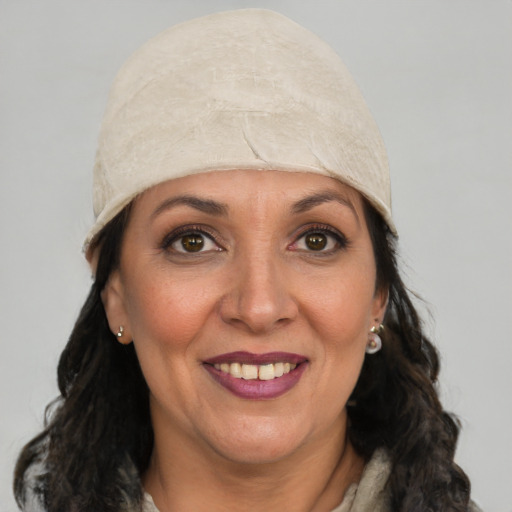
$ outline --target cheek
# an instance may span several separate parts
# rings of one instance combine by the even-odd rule
[[[159,343],[162,349],[172,350],[188,344],[197,334],[212,308],[215,301],[213,294],[206,291],[212,288],[207,286],[196,287],[193,282],[182,283],[179,279],[173,279],[165,275],[157,274],[154,279],[141,279],[130,287],[131,292],[128,297],[127,309],[134,339],[140,344]]]
[[[336,342],[336,346],[353,342],[360,343],[365,343],[369,324],[371,323],[374,283],[364,278],[358,279],[356,273],[347,277],[346,274],[337,276],[314,287],[310,287],[308,298],[309,307],[303,309],[308,312],[309,320],[325,339]]]
[[[194,343],[204,326],[212,304],[212,297],[202,291],[199,295],[189,281],[186,286],[178,279],[171,279],[167,273],[155,272],[151,277],[146,273],[144,279],[132,280],[130,284],[126,307],[133,336],[133,342],[141,368],[155,403],[173,415],[179,415],[179,403],[184,411],[194,389],[193,372],[197,365],[195,358]],[[166,402],[172,397],[173,406]]]
[[[317,280],[315,286],[310,285],[308,297],[308,306],[303,309],[309,312],[308,321],[321,341],[321,349],[318,355],[317,363],[321,369],[318,383],[315,389],[324,397],[323,404],[318,404],[332,421],[341,413],[357,382],[364,359],[369,327],[372,321],[372,308],[374,297],[373,267],[353,267],[351,271],[334,273],[329,280]]]

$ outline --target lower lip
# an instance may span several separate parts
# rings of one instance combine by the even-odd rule
[[[247,380],[233,377],[229,374],[216,369],[211,364],[203,364],[204,367],[216,381],[226,389],[238,397],[250,400],[264,400],[276,398],[284,394],[296,385],[302,376],[308,364],[305,362],[298,365],[295,369],[280,377],[269,380]]]

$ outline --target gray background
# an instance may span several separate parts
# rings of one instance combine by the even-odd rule
[[[97,133],[110,82],[122,62],[143,42],[173,23],[218,10],[255,6],[274,8],[314,31],[335,47],[355,76],[381,128],[389,153],[392,170],[394,213],[401,238],[401,252],[407,281],[428,303],[426,322],[442,353],[441,393],[446,407],[460,415],[464,428],[456,458],[472,478],[475,499],[488,511],[512,512],[512,402],[512,296],[511,197],[512,189],[512,1],[502,0],[408,0],[269,1],[45,0],[0,1],[0,259],[0,342],[3,348],[0,363],[0,512],[16,510],[10,492],[12,467],[18,450],[41,427],[43,406],[56,395],[55,366],[91,280],[79,248],[91,219],[90,178]]]

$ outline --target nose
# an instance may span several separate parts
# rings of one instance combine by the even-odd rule
[[[241,258],[241,263],[234,268],[231,277],[231,285],[229,293],[224,296],[221,305],[221,316],[223,321],[255,334],[267,333],[287,324],[295,319],[298,313],[298,306],[290,291],[291,280],[288,274],[274,258],[261,255],[255,257],[247,257]]]

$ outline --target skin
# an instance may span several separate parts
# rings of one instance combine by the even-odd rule
[[[345,407],[359,375],[371,327],[381,323],[386,307],[386,291],[375,290],[376,269],[360,193],[329,177],[307,173],[268,171],[222,171],[184,177],[157,185],[140,196],[134,204],[123,242],[120,268],[113,273],[102,296],[112,332],[124,325],[123,343],[133,342],[150,391],[150,407],[155,436],[154,456],[143,482],[161,512],[180,510],[330,511],[341,502],[347,486],[359,479],[364,463],[346,440],[347,416]],[[269,400],[250,400],[237,397],[216,382],[202,364],[206,359],[232,351],[248,351],[256,354],[279,351],[301,354],[307,358],[307,366],[298,383],[283,395]],[[202,250],[188,253],[182,245],[183,235],[175,231],[188,225],[186,233],[204,237]],[[326,243],[325,249],[311,250],[305,231],[317,232]]]

